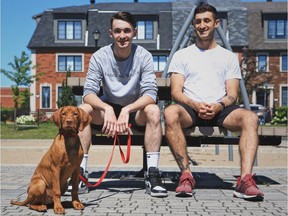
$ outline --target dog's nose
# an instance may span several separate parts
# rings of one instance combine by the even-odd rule
[[[66,122],[68,124],[72,124],[74,122],[70,119],[67,119]]]

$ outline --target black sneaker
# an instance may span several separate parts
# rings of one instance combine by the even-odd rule
[[[148,171],[148,173],[145,173],[145,177],[146,193],[152,196],[153,197],[167,197],[168,195],[167,191],[164,187],[161,180],[161,176],[159,170],[155,167],[150,167]]]
[[[89,192],[89,187],[85,185],[85,183],[83,181],[79,180],[79,185],[78,194],[84,194]],[[88,171],[85,171],[83,174],[83,169],[81,166],[81,169],[80,174],[87,180],[89,179],[89,175]],[[72,187],[71,180],[69,180],[67,192],[71,193],[72,189]]]

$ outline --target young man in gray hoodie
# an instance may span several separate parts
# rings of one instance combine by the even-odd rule
[[[113,138],[116,132],[122,133],[127,131],[129,123],[138,126],[146,126],[145,133],[144,143],[147,154],[147,173],[145,181],[146,187],[146,191],[152,196],[159,197],[163,197],[167,196],[167,192],[162,184],[158,168],[158,164],[160,155],[160,148],[162,136],[162,129],[160,119],[160,110],[156,103],[158,87],[157,89],[156,77],[154,71],[152,55],[147,50],[140,46],[132,43],[133,39],[137,35],[136,22],[133,16],[127,12],[118,12],[112,16],[111,21],[110,37],[114,39],[114,43],[103,47],[94,53],[91,58],[85,84],[84,83],[83,103],[79,107],[89,113],[93,119],[92,123],[102,127],[102,132]],[[89,126],[79,133],[84,152],[84,157],[81,165],[83,172],[87,174],[86,168],[89,148],[91,144],[91,127]],[[102,81],[103,95],[98,97],[101,83]]]

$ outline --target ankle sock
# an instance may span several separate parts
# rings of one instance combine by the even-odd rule
[[[80,167],[84,168],[83,169],[83,172],[85,172],[87,168],[88,154],[84,154],[82,161],[80,165]]]
[[[146,155],[147,165],[147,169],[148,171],[150,167],[154,167],[158,168],[159,160],[160,156],[160,152],[147,152]]]

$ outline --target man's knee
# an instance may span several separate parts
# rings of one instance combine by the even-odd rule
[[[177,106],[175,105],[171,105],[166,108],[165,107],[164,114],[165,124],[168,125],[174,124],[179,118],[178,109],[177,111]]]
[[[145,114],[146,112],[147,119],[152,119],[156,120],[156,119],[160,121],[160,117],[161,113],[159,108],[158,105],[154,104],[149,104],[151,105],[146,106],[144,110]]]
[[[247,114],[245,114],[245,118],[243,119],[244,121],[244,125],[246,122],[246,125],[253,126],[255,128],[259,127],[258,126],[258,118],[257,114],[251,111],[247,111]]]

